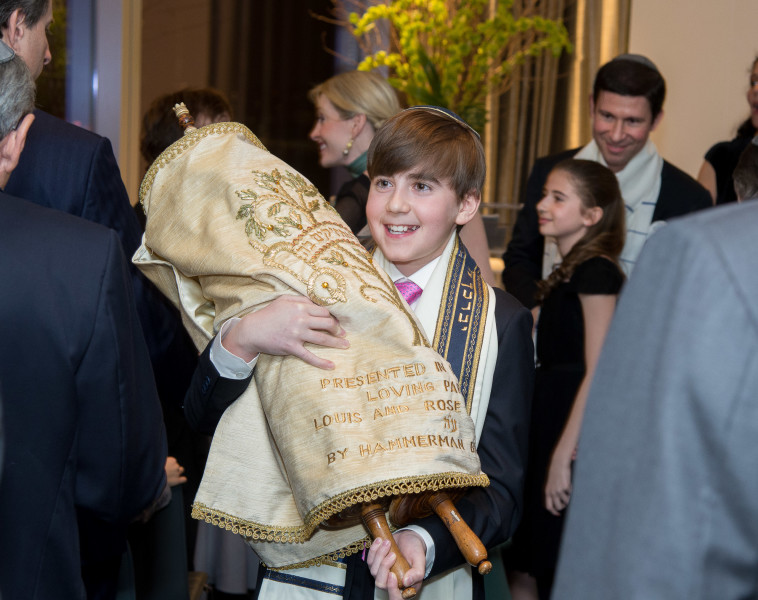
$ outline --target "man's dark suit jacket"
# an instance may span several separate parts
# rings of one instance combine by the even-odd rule
[[[122,243],[125,255],[129,258],[140,244],[141,232],[121,177],[109,140],[86,130],[68,123],[39,110],[34,110],[35,119],[29,131],[21,157],[4,190],[8,194],[26,199],[37,204],[66,212],[103,225],[116,231]]]
[[[503,280],[506,290],[531,309],[535,304],[536,283],[542,279],[542,261],[544,249],[544,239],[539,230],[536,206],[542,196],[542,191],[548,175],[555,165],[564,160],[574,157],[581,148],[577,148],[561,153],[537,159],[534,164],[527,183],[523,207],[519,213],[508,248],[503,256],[504,263]],[[664,160],[661,176],[661,186],[652,221],[663,221],[705,208],[711,207],[713,203],[707,190],[688,175],[670,163]]]
[[[168,301],[139,271],[129,260],[141,243],[142,229],[131,205],[109,140],[36,109],[35,119],[29,131],[24,149],[5,189],[6,193],[104,225],[117,233],[126,257],[138,315],[150,355],[159,396],[163,405],[170,451],[185,469],[189,481],[185,484],[186,524],[190,553],[193,547],[196,522],[189,517],[189,505],[199,483],[204,466],[201,452],[196,451],[199,443],[187,428],[181,411],[182,401],[197,361],[197,352],[181,324],[178,314]]]
[[[488,548],[501,544],[511,536],[520,520],[523,506],[523,487],[526,462],[528,427],[534,376],[531,315],[510,295],[496,288],[495,316],[498,340],[497,359],[489,405],[478,448],[482,469],[490,477],[491,485],[487,488],[473,488],[455,504],[458,512]],[[212,432],[224,411],[246,388],[251,379],[237,381],[221,378],[209,359],[210,343],[201,357],[185,401],[185,413],[191,425],[207,433]],[[463,564],[464,560],[450,533],[436,515],[414,522],[427,530],[435,543],[435,559],[430,578]],[[361,556],[356,554],[349,558],[343,599],[349,600],[369,600],[374,598],[374,580]],[[484,583],[482,577],[473,569],[473,599],[484,599]]]
[[[5,452],[0,489],[0,580],[3,599],[85,598],[80,552],[88,562],[99,563],[124,551],[125,525],[158,498],[165,483],[166,440],[148,354],[136,314],[127,266],[117,235],[103,227],[0,193],[0,318],[2,337],[0,348],[0,393],[4,402]]]
[[[30,129],[18,165],[11,175],[4,192],[50,208],[62,211],[111,228],[118,234],[125,255],[129,260],[141,243],[142,231],[130,202],[108,139],[68,123],[36,109],[35,120]],[[179,407],[195,363],[196,352],[189,352],[190,360],[180,358],[189,344],[178,317],[163,296],[130,262],[128,266],[138,313],[155,371],[161,399],[174,395],[174,405]],[[166,370],[174,371],[182,360],[190,365],[184,375],[164,374]],[[177,391],[177,379],[183,379],[183,386]]]

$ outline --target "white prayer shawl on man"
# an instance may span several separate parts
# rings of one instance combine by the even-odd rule
[[[664,221],[652,222],[661,186],[661,174],[663,166],[663,160],[652,141],[648,140],[644,147],[636,154],[622,170],[616,173],[622,195],[626,208],[626,238],[624,247],[619,259],[621,265],[626,275],[630,275],[645,242],[652,233],[665,223]],[[543,257],[543,280],[551,273],[555,264],[561,261],[554,238],[550,237],[545,239],[545,249]],[[596,142],[593,140],[576,154],[573,158],[590,160],[608,166]]]
[[[226,412],[218,425],[192,515],[244,535],[264,562],[274,568],[305,566],[359,552],[369,538],[362,524],[334,530],[322,528],[321,522],[361,503],[400,494],[489,484],[475,452],[475,427],[450,366],[430,348],[419,323],[390,281],[310,182],[267,151],[248,129],[234,122],[207,126],[189,133],[166,150],[149,169],[139,193],[147,215],[146,233],[133,261],[175,303],[198,348],[203,348],[228,318],[263,308],[282,294],[301,294],[328,308],[341,322],[351,343],[349,350],[319,349],[319,354],[337,364],[335,371],[323,371],[292,357],[260,355],[252,385]]]

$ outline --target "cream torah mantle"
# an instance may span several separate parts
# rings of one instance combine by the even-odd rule
[[[272,568],[294,568],[348,555],[363,549],[370,538],[356,515],[363,513],[381,517],[372,534],[392,537],[382,522],[390,501],[420,493],[398,511],[407,519],[422,505],[425,511],[455,510],[441,491],[488,485],[477,455],[471,396],[463,397],[451,367],[429,344],[417,319],[386,275],[309,181],[267,150],[250,130],[238,123],[213,124],[197,129],[185,115],[185,135],[162,153],[145,175],[139,195],[147,216],[146,232],[133,261],[180,310],[184,325],[201,351],[227,319],[263,308],[282,294],[303,295],[330,310],[347,332],[350,349],[317,348],[319,355],[336,363],[335,371],[323,371],[296,358],[260,354],[251,385],[225,412],[216,430],[204,475],[193,508],[193,516],[243,535],[263,561]],[[489,569],[484,547],[474,536],[475,542],[458,541],[468,561],[485,572]]]

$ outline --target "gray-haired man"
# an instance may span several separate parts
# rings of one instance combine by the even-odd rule
[[[112,598],[115,594],[116,577],[125,543],[125,528],[132,519],[151,506],[165,489],[166,439],[149,359],[134,305],[127,266],[117,234],[101,226],[0,192],[0,317],[2,336],[0,347],[0,395],[3,401],[4,448],[0,494],[0,593],[7,599]],[[26,66],[5,43],[0,42],[0,187],[4,186],[18,161],[33,120],[34,82]]]

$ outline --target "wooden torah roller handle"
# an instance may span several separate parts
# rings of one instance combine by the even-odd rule
[[[351,506],[333,515],[327,519],[321,522],[320,526],[324,529],[329,530],[335,530],[358,525],[364,522],[363,513],[367,504],[363,503],[359,503]],[[388,498],[373,500],[370,504],[375,505],[380,505],[384,513],[389,509],[390,499]]]
[[[174,105],[173,110],[181,127],[184,129],[185,133],[196,130],[194,118],[190,113],[183,101]]]
[[[439,516],[453,536],[459,549],[468,563],[477,569],[481,576],[491,572],[492,564],[488,559],[487,550],[479,539],[461,517],[447,492],[439,491],[399,497],[394,499],[390,506],[390,517],[396,525],[402,527],[415,519],[427,516],[433,512]]]
[[[392,535],[386,519],[383,507],[378,503],[368,503],[363,506],[362,513],[362,519],[374,539],[381,538],[389,541],[391,545],[391,551],[395,554],[396,560],[390,571],[396,575],[399,589],[402,591],[402,597],[407,600],[416,597],[416,592],[415,588],[411,587],[404,588],[402,583],[406,572],[410,569],[410,565],[400,551]]]

